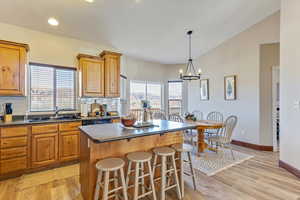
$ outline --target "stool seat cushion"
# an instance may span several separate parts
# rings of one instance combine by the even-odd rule
[[[129,153],[127,156],[128,160],[132,161],[133,162],[146,162],[151,160],[152,156],[152,154],[147,152],[132,152],[134,153]]]
[[[113,171],[117,170],[121,168],[125,165],[125,163],[122,159],[118,158],[109,158],[101,160],[96,163],[96,167],[98,170],[107,171]]]
[[[187,144],[175,144],[170,147],[174,148],[177,152],[192,152],[193,148],[191,145]]]
[[[157,147],[159,148],[154,148],[153,151],[155,154],[162,156],[170,156],[175,154],[175,150],[173,148],[167,147]]]

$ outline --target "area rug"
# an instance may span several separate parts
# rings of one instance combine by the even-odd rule
[[[207,151],[199,156],[193,155],[192,156],[193,169],[198,170],[208,176],[212,176],[219,172],[220,172],[231,167],[239,164],[254,157],[254,156],[243,153],[237,151],[233,151],[234,157],[236,159],[233,159],[231,153],[229,149],[223,149],[216,153],[211,151]]]

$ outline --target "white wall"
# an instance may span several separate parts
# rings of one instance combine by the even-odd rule
[[[281,9],[281,59],[280,79],[281,83],[280,105],[281,107],[281,130],[280,153],[280,159],[292,166],[300,170],[300,134],[299,130],[300,114],[300,108],[294,105],[295,102],[300,100],[300,44],[300,37],[299,39],[300,31],[300,0],[282,0]]]
[[[0,23],[0,40],[5,40],[29,44],[30,48],[29,57],[29,62],[34,62],[64,66],[71,67],[77,67],[77,61],[76,56],[80,53],[84,53],[93,55],[97,55],[104,50],[115,50],[111,48],[103,46],[100,44],[92,44],[92,43],[75,39],[51,34],[36,31],[25,28],[7,24]],[[127,75],[129,79],[142,80],[161,81],[165,80],[165,68],[161,64],[146,62],[132,58],[123,55],[121,62],[121,70],[122,74]],[[7,102],[12,102],[14,105],[14,115],[24,115],[27,109],[27,98],[23,97],[0,97],[0,104]]]
[[[213,50],[195,60],[195,67],[201,67],[203,72],[202,78],[209,78],[210,101],[200,101],[200,96],[199,81],[191,82],[188,87],[188,111],[199,110],[203,111],[205,115],[211,111],[221,111],[225,116],[232,115],[237,115],[239,120],[236,130],[233,137],[237,140],[255,144],[263,144],[260,137],[260,108],[259,104],[260,98],[260,94],[259,90],[260,84],[259,78],[260,70],[260,45],[262,44],[279,42],[280,18],[280,13],[278,12],[222,44]],[[228,75],[237,75],[237,101],[224,101],[224,76]]]
[[[260,46],[260,105],[260,145],[273,146],[273,119],[272,108],[273,110],[272,103],[272,68],[281,64],[279,63],[280,57],[280,47],[279,43],[275,43],[271,44],[264,44]]]

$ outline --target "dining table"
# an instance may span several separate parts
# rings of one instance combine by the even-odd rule
[[[220,129],[224,127],[224,123],[223,122],[219,122],[208,120],[195,120],[197,121],[189,120],[185,120],[185,122],[190,123],[196,125],[196,127],[198,135],[198,139],[197,143],[198,149],[198,153],[202,153],[206,150],[205,149],[215,150],[213,148],[209,148],[209,146],[205,141],[205,131],[208,130]]]

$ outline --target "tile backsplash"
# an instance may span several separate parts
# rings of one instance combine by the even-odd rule
[[[0,115],[3,115],[3,106],[1,106],[5,103],[12,103],[13,105],[13,115],[25,115],[28,110],[28,105],[27,98],[25,97],[0,97]],[[118,98],[78,98],[77,103],[77,109],[80,113],[80,103],[84,103],[91,104],[95,102],[102,104],[107,104],[107,107],[108,111],[119,111],[120,113],[121,107],[120,99]]]
[[[119,111],[120,107],[120,99],[118,98],[79,98],[79,104],[84,103],[88,104],[90,105],[96,101],[97,103],[102,104],[107,104],[107,111]]]

